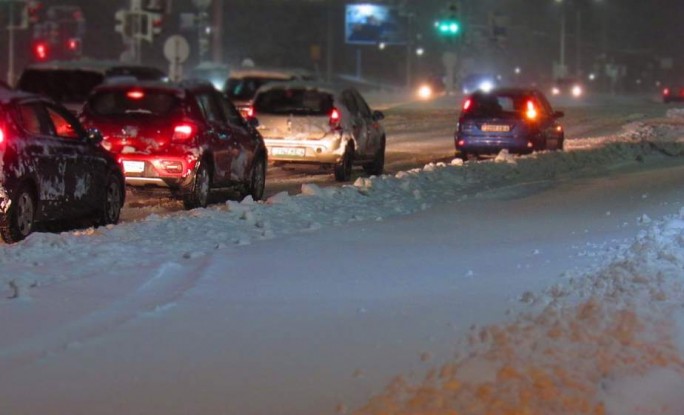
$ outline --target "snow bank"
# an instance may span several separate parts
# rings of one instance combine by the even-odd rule
[[[54,234],[33,234],[24,242],[10,246],[0,246],[0,288],[6,297],[26,294],[28,287],[96,275],[119,275],[123,273],[134,273],[147,266],[193,258],[237,245],[247,245],[255,241],[359,221],[378,221],[397,215],[406,215],[427,209],[436,204],[451,203],[494,189],[522,184],[602,173],[607,169],[653,156],[677,156],[683,153],[684,145],[677,140],[683,130],[668,126],[632,124],[620,135],[593,142],[573,144],[568,140],[568,148],[575,151],[539,153],[526,157],[512,158],[503,154],[493,161],[427,165],[423,168],[380,177],[360,178],[354,184],[341,187],[321,188],[312,184],[303,184],[301,195],[278,194],[263,204],[247,201],[161,216],[153,214],[140,221],[112,227]]]

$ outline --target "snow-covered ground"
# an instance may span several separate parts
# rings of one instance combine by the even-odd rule
[[[567,151],[515,158],[503,153],[493,161],[440,163],[381,177],[359,178],[353,185],[325,188],[307,183],[296,196],[278,192],[265,203],[230,203],[205,209],[152,216],[110,228],[54,234],[35,234],[16,246],[0,246],[0,414],[179,414],[196,413],[219,414],[387,413],[684,414],[684,331],[682,275],[684,264],[684,111],[670,110],[666,116],[646,122],[628,114],[622,133],[567,141]]]

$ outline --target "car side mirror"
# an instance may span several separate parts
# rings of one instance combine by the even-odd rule
[[[556,118],[561,118],[565,116],[565,113],[562,111],[556,111],[553,113],[553,117]]]
[[[375,121],[380,121],[384,119],[385,117],[383,112],[375,110],[372,114],[372,119]]]
[[[88,143],[95,145],[99,145],[103,140],[103,136],[101,132],[97,129],[88,129],[87,132],[86,139]]]

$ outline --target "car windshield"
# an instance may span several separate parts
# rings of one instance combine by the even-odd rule
[[[260,114],[273,114],[280,115],[287,114],[302,115],[325,116],[329,115],[333,108],[333,96],[329,93],[316,90],[304,89],[281,89],[279,88],[266,91],[259,94],[254,104],[255,111]]]
[[[169,92],[163,91],[154,91],[135,89],[130,90],[125,90],[105,91],[97,93],[89,100],[88,106],[93,113],[104,116],[126,116],[143,115],[162,116],[166,115],[179,105],[179,100],[176,96]]]
[[[287,80],[280,78],[256,77],[244,77],[246,78],[229,79],[226,86],[226,93],[231,100],[252,100],[259,88],[264,85],[271,82],[283,82]]]
[[[26,70],[22,75],[18,85],[19,89],[29,92],[46,95],[59,102],[71,103],[82,102],[86,100],[92,89],[104,81],[104,75],[96,71],[80,70]]]
[[[507,93],[493,93],[491,94],[474,94],[471,98],[471,107],[464,115],[472,117],[512,117],[519,116],[524,111],[526,102],[531,98],[523,94]]]

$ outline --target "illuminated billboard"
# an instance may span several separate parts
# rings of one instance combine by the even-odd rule
[[[375,45],[382,43],[389,45],[397,45],[406,44],[407,41],[406,18],[400,16],[397,8],[385,5],[371,4],[348,4],[346,7],[345,30],[345,39],[348,44]]]

